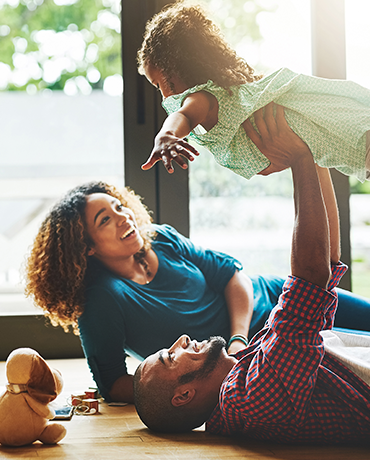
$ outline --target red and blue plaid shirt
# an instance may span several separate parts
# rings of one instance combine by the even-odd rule
[[[255,438],[285,442],[304,442],[311,441],[331,443],[365,439],[370,439],[370,387],[333,357],[325,353],[320,330],[332,329],[337,303],[337,296],[334,289],[346,270],[346,266],[340,263],[332,268],[332,277],[327,290],[295,277],[289,277],[285,283],[278,305],[273,309],[265,326],[252,340],[247,348],[235,355],[239,361],[226,377],[220,389],[219,402],[207,423],[207,430],[212,433],[228,435],[241,434]]]

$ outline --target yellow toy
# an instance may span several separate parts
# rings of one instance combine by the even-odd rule
[[[0,397],[0,443],[7,446],[20,446],[30,444],[38,440],[46,444],[55,444],[65,437],[66,431],[64,425],[48,422],[55,417],[54,410],[47,405],[61,393],[63,385],[62,377],[59,371],[50,368],[43,358],[35,350],[28,348],[20,348],[11,352],[6,363],[6,374],[8,382],[6,391]]]

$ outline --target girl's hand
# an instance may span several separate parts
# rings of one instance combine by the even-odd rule
[[[270,165],[258,174],[263,175],[268,175],[272,173],[281,171],[290,167],[298,160],[301,155],[311,154],[308,147],[292,130],[287,123],[284,114],[284,107],[270,102],[264,109],[257,110],[254,114],[254,120],[259,132],[255,130],[250,120],[246,120],[243,125],[246,133],[263,154],[270,160]],[[276,113],[274,117],[274,104],[276,107]]]
[[[165,167],[170,175],[175,171],[172,165],[172,161],[175,161],[183,170],[188,168],[187,162],[182,157],[186,158],[190,161],[194,161],[194,156],[198,156],[199,152],[190,144],[183,139],[168,133],[165,134],[158,135],[155,140],[155,145],[146,163],[145,163],[140,167],[144,170],[148,170],[157,162],[162,160]]]

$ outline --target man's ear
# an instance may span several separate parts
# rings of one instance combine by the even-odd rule
[[[88,249],[88,251],[87,255],[89,256],[93,256],[95,253],[95,252],[94,248],[89,247],[91,248]]]
[[[190,403],[193,399],[196,393],[196,390],[192,388],[193,389],[184,389],[178,388],[175,393],[176,394],[172,397],[171,404],[175,407],[179,407]]]

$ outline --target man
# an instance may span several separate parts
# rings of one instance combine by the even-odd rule
[[[270,160],[275,171],[291,166],[294,186],[295,218],[292,243],[291,264],[291,276],[286,280],[283,291],[264,328],[256,334],[248,346],[233,356],[227,355],[222,337],[199,343],[184,334],[171,347],[148,357],[138,368],[134,380],[136,408],[144,423],[153,430],[172,432],[189,430],[207,421],[207,431],[220,434],[242,434],[256,438],[289,442],[305,442],[312,441],[328,443],[368,439],[370,435],[370,388],[361,377],[324,350],[322,331],[332,329],[337,302],[337,297],[334,289],[347,268],[339,261],[340,250],[338,212],[329,173],[326,169],[316,167],[309,149],[287,126],[282,107],[277,107],[275,120],[271,107],[267,107],[264,118],[261,113],[254,115],[259,134],[250,125],[248,134],[258,147]]]

